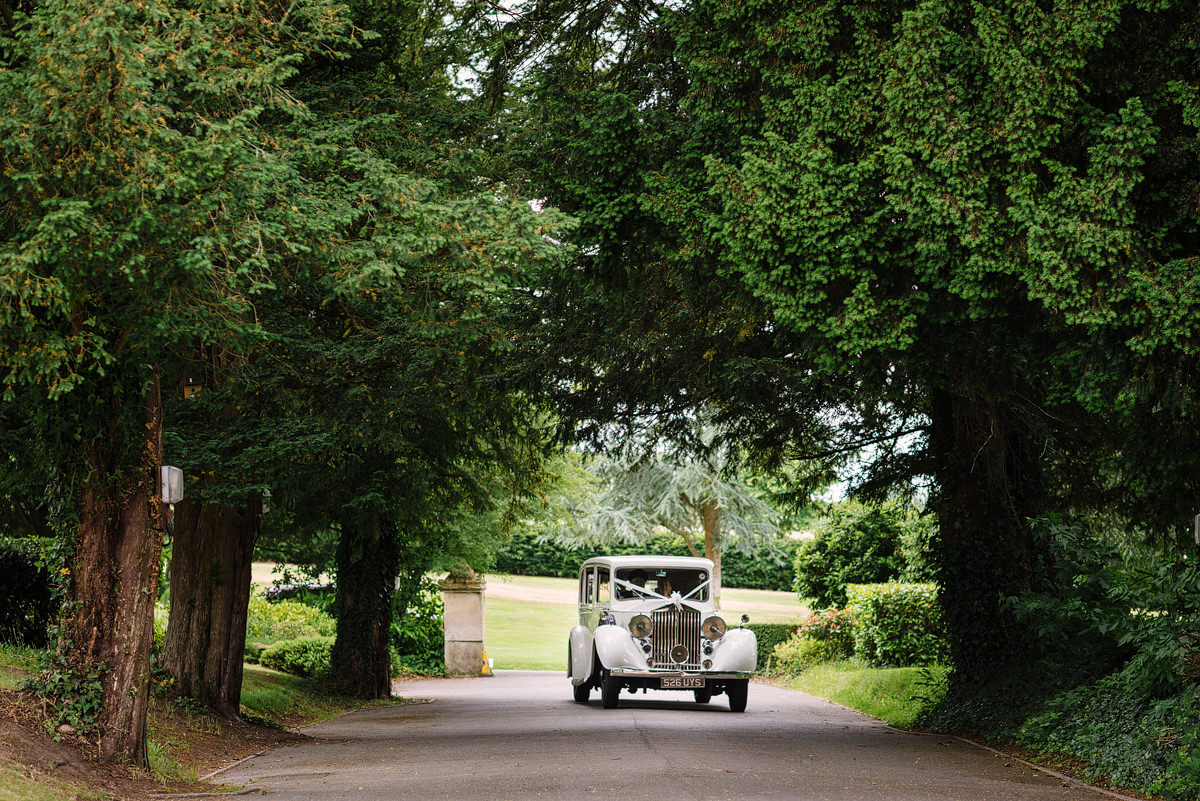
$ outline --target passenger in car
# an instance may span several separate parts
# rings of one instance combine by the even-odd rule
[[[645,587],[648,576],[644,570],[635,568],[625,578],[626,581],[638,587]],[[636,590],[626,587],[618,586],[620,598],[626,599],[640,597]]]

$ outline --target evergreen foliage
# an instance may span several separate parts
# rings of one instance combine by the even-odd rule
[[[517,6],[496,49],[496,94],[511,87],[512,157],[549,201],[578,216],[576,270],[548,277],[529,310],[539,325],[529,344],[573,435],[596,439],[652,423],[687,441],[688,409],[703,405],[739,444],[772,459],[796,454],[826,465],[868,446],[859,491],[877,494],[915,479],[931,482],[940,540],[930,553],[942,594],[954,665],[948,704],[972,704],[972,692],[1021,660],[1035,634],[1003,599],[1040,589],[1047,557],[1029,522],[1051,509],[1093,512],[1171,553],[1196,493],[1194,387],[1196,328],[1183,325],[1196,303],[1194,263],[1200,228],[1193,202],[1199,159],[1195,4],[1122,0],[1054,6],[1018,2],[983,5],[954,0],[914,3],[731,4],[715,2],[620,4],[534,0]],[[535,136],[563,155],[552,163],[536,158]]]
[[[440,673],[445,671],[445,659],[444,602],[435,580],[423,576],[416,598],[401,606],[400,593],[396,597],[397,604],[391,630],[391,642],[398,668],[403,671],[419,673]]]
[[[1015,738],[1025,746],[1042,753],[1068,754],[1084,766],[1084,777],[1090,780],[1104,779],[1117,786],[1137,788],[1156,797],[1186,801],[1197,798],[1200,785],[1200,730],[1195,725],[1195,714],[1200,701],[1200,688],[1193,686],[1163,699],[1129,692],[1128,676],[1116,674],[1093,684],[1081,686],[1051,700],[1044,709],[1024,722]]]

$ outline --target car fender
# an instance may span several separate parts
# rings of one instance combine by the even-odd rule
[[[594,635],[597,655],[604,668],[611,670],[647,670],[649,666],[642,650],[626,628],[612,624],[597,626]]]
[[[568,667],[569,675],[573,684],[578,685],[583,684],[591,678],[594,669],[592,639],[588,628],[578,624],[570,631],[570,663]]]
[[[712,670],[724,672],[752,672],[756,669],[757,655],[757,641],[754,632],[748,628],[729,629],[714,649]]]

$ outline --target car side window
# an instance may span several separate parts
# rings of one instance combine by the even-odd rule
[[[596,595],[595,588],[595,572],[594,568],[588,568],[585,574],[583,582],[583,592],[582,603],[587,604],[594,604]]]
[[[607,568],[599,568],[597,571],[597,593],[596,598],[598,603],[607,605],[610,601],[610,587],[609,572]]]

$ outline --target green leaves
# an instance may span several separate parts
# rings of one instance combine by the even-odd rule
[[[305,218],[280,214],[282,198],[297,191],[296,171],[283,162],[276,142],[265,136],[259,120],[265,112],[296,114],[301,106],[282,89],[304,53],[333,46],[348,47],[351,29],[332,3],[308,0],[283,11],[265,3],[233,15],[221,3],[177,4],[166,2],[82,4],[65,0],[43,4],[17,29],[10,66],[0,72],[0,125],[4,238],[0,248],[0,339],[7,399],[18,382],[43,386],[52,400],[102,374],[121,351],[136,352],[151,362],[162,347],[194,338],[239,337],[253,330],[247,319],[249,297],[271,286],[270,272],[288,250],[286,242],[307,239]]]

